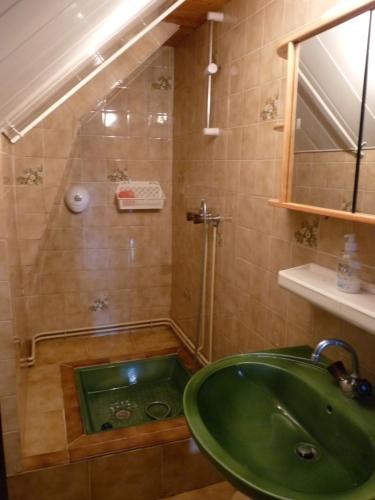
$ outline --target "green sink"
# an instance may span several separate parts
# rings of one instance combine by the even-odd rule
[[[271,498],[301,500],[333,499],[338,500],[375,500],[375,402],[372,397],[364,401],[352,400],[343,395],[324,366],[314,364],[308,359],[312,349],[306,348],[292,349],[231,356],[202,369],[191,378],[184,392],[184,410],[189,427],[199,446],[235,487],[255,499]]]

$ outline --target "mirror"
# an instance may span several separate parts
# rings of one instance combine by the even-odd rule
[[[357,212],[375,215],[375,84],[375,19],[374,10],[373,12],[370,32],[368,64],[367,71],[367,83],[363,123],[363,144],[358,186],[358,191],[356,207]]]
[[[361,119],[362,101],[370,20],[370,13],[366,12],[358,16],[301,42],[299,52],[296,104],[292,189],[290,194],[292,202],[306,205],[351,212],[353,208],[358,147]],[[366,130],[364,136],[375,143],[375,115],[370,111],[375,109],[375,92],[372,88],[368,95]],[[362,194],[360,198],[364,209],[367,195]],[[367,184],[363,176],[361,186]],[[375,55],[372,70],[375,73]]]
[[[375,0],[364,0],[349,8],[339,3],[328,10],[320,20],[285,39],[278,48],[278,55],[288,60],[286,86],[285,121],[276,125],[274,130],[283,130],[283,146],[280,193],[278,199],[269,200],[271,206],[354,221],[375,224],[375,14]]]

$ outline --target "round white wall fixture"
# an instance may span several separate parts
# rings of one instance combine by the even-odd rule
[[[217,64],[213,62],[212,62],[208,65],[207,70],[208,74],[213,75],[217,73],[219,68]]]
[[[90,197],[89,193],[86,188],[80,185],[75,185],[68,189],[65,195],[65,202],[67,206],[72,212],[77,213],[83,212],[88,206],[90,201]]]

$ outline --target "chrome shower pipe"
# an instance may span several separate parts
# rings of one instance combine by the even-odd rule
[[[206,125],[203,131],[205,135],[214,136],[219,135],[219,128],[211,128],[211,118],[212,96],[212,80],[213,76],[217,73],[219,69],[218,65],[214,62],[213,53],[214,22],[224,22],[224,14],[216,12],[207,12],[207,18],[209,25],[209,39],[208,64],[206,70],[208,76],[207,89],[207,97],[206,120]]]
[[[211,121],[211,110],[212,88],[212,78],[213,74],[211,73],[209,68],[213,62],[213,37],[214,21],[209,21],[209,52],[208,75],[207,98],[206,122],[206,128],[209,129]]]

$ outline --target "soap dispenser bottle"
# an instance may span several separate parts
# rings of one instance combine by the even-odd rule
[[[360,276],[361,268],[361,264],[357,256],[357,244],[355,238],[355,234],[348,234],[344,236],[345,241],[344,250],[339,259],[337,269],[337,287],[340,291],[348,293],[360,293],[361,283]]]

